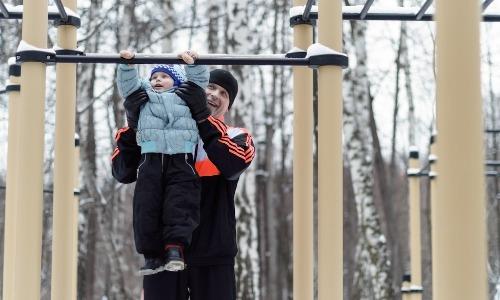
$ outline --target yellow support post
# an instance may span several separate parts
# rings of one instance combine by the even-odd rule
[[[313,239],[313,117],[313,78],[311,69],[302,67],[293,67],[294,105],[293,132],[294,130],[293,173],[293,290],[294,299],[312,299],[314,294],[313,288],[314,284],[313,272],[314,268]],[[309,24],[301,24],[293,26],[294,38],[294,46],[306,50],[313,42],[313,27]],[[294,0],[294,6],[305,6],[306,0]]]
[[[15,266],[14,265],[16,229],[15,230],[18,198],[16,196],[17,186],[20,182],[17,174],[18,166],[15,157],[19,150],[19,117],[21,112],[19,107],[20,97],[20,91],[13,90],[8,92],[9,99],[8,108],[9,113],[8,134],[7,167],[6,197],[5,204],[4,242],[3,275],[3,299],[13,299],[13,292],[14,288],[13,283]],[[9,79],[10,85],[20,85],[20,77],[10,73],[12,68],[21,68],[17,65],[11,65],[9,68]]]
[[[433,202],[433,269],[433,293],[435,299],[487,299],[487,278],[485,196],[482,105],[480,77],[480,2],[475,1],[436,0],[437,86],[437,127],[439,134],[439,142],[436,147],[439,160],[437,167],[436,198]]]
[[[53,213],[53,223],[51,295],[51,300],[69,300],[74,295],[76,287],[73,283],[76,277],[74,266],[74,239],[75,223],[73,219],[75,202],[74,198],[75,170],[74,143],[76,111],[76,64],[56,64],[56,106],[55,139],[54,184]],[[76,49],[77,43],[76,27],[71,25],[60,25],[57,32],[58,46],[64,49]],[[76,10],[76,0],[63,0],[64,6],[74,11]]]
[[[72,203],[72,214],[71,212],[72,218],[71,220],[72,224],[72,235],[71,260],[72,258],[71,264],[70,277],[71,275],[70,284],[71,295],[70,299],[77,299],[77,282],[78,260],[78,225],[79,221],[78,217],[79,213],[79,197],[80,193],[79,172],[80,150],[80,140],[78,136],[75,136],[74,163],[74,177],[73,175],[74,183],[74,195]]]
[[[37,62],[27,62],[22,64],[21,83],[22,88],[20,93],[19,138],[19,146],[16,157],[18,169],[17,176],[23,184],[18,184],[16,192],[18,203],[15,230],[16,239],[14,264],[15,268],[14,277],[14,294],[12,299],[40,299],[41,258],[42,236],[43,192],[44,125],[46,64]],[[39,48],[47,48],[48,6],[47,0],[24,0],[23,6],[22,39],[27,43]]]
[[[409,299],[414,300],[420,300],[422,296],[421,261],[421,222],[420,189],[420,177],[418,174],[420,170],[419,153],[417,149],[411,148],[409,155],[409,169],[408,173],[409,177],[409,207],[410,211],[409,216],[410,220],[409,224],[410,238],[410,258],[411,262],[410,267],[411,274]]]
[[[337,66],[320,66],[319,70],[318,83],[318,135],[319,149],[318,172],[318,300],[343,300],[343,204],[343,167],[342,144],[342,121],[343,117],[342,92],[342,68]],[[319,42],[325,46],[340,52],[343,50],[342,43],[342,1],[320,1],[318,11],[321,15],[318,26]]]

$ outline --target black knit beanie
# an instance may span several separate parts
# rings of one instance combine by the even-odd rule
[[[210,72],[210,77],[209,82],[220,86],[224,88],[228,92],[229,98],[229,104],[228,109],[230,109],[233,103],[238,91],[238,82],[231,73],[225,70],[221,69],[215,69]]]

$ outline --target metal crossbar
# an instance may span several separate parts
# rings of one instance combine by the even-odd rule
[[[0,11],[1,11],[3,16],[5,17],[3,18],[9,18],[9,12],[8,10],[2,1],[0,1]]]
[[[64,6],[61,0],[54,0],[55,3],[60,14],[61,18],[61,20],[66,21],[64,22],[68,21],[68,16]]]
[[[302,19],[305,20],[309,20],[310,15],[312,6],[314,1],[315,0],[308,0],[306,4],[304,12],[302,16]]]
[[[396,7],[392,10],[384,9],[378,9],[373,7],[368,11],[363,20],[361,17],[361,12],[360,7],[350,6],[345,6],[343,13],[343,20],[362,20],[366,21],[370,20],[387,21],[433,21],[435,16],[431,13],[426,12],[418,19],[417,13],[410,8],[400,7]],[[482,17],[482,21],[487,22],[500,22],[500,12],[496,12],[494,13],[483,13]]]
[[[80,27],[80,19],[78,16],[68,15],[68,14],[61,0],[54,0],[58,11],[48,10],[48,19],[55,22],[56,26],[61,25],[71,25],[76,27]],[[0,19],[6,19],[19,20],[23,18],[23,7],[17,6],[12,9],[7,9],[7,6],[2,3],[2,0],[0,0],[0,9],[2,13],[0,15]]]
[[[23,16],[23,12],[15,11],[8,11],[8,15],[6,17],[2,9],[2,14],[0,14],[0,19],[14,19],[21,20]],[[61,14],[58,12],[48,12],[48,20],[54,21],[59,20],[61,20]]]
[[[482,5],[482,10],[484,11],[494,0],[485,0]]]
[[[364,20],[370,8],[374,1],[375,0],[367,0],[367,1],[363,7],[362,11],[361,9],[360,18],[362,20]]]
[[[486,166],[495,167],[500,167],[500,161],[488,160],[485,162]]]
[[[433,0],[426,0],[422,6],[419,10],[416,16],[416,20],[421,20],[425,13],[428,9],[432,3]]]

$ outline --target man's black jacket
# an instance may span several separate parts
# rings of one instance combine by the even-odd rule
[[[237,252],[234,196],[239,177],[244,170],[249,166],[255,155],[255,150],[252,137],[245,128],[230,128],[222,121],[210,116],[206,121],[198,124],[201,139],[195,151],[196,158],[195,166],[202,182],[200,217],[200,224],[193,234],[191,246],[186,253],[187,264],[196,266],[207,265],[234,264],[234,258]],[[135,181],[137,175],[136,171],[140,160],[140,148],[137,144],[135,131],[128,128],[122,128],[117,133],[115,137],[117,144],[112,156],[112,174],[119,182],[130,183]]]

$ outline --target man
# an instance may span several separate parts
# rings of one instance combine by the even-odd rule
[[[195,150],[195,167],[200,178],[202,186],[201,195],[200,224],[193,234],[191,245],[186,252],[187,270],[180,272],[165,272],[143,277],[144,300],[236,300],[234,264],[237,251],[234,196],[239,176],[249,166],[255,155],[255,151],[252,138],[246,129],[228,127],[224,122],[224,115],[232,106],[238,90],[238,83],[230,72],[217,68],[210,73],[209,85],[205,91],[190,82],[182,84],[176,92],[187,104],[197,124],[201,140]],[[140,150],[135,140],[135,131],[128,128],[119,130],[116,136],[117,146],[113,154],[112,161],[113,176],[120,182],[127,183],[135,181],[137,167],[140,157]],[[138,118],[140,105],[148,100],[146,93],[140,91],[127,97],[125,104],[129,126],[134,126]]]

